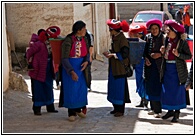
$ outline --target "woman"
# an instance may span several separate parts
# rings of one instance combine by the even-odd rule
[[[140,62],[139,63],[134,65],[136,81],[136,91],[139,95],[141,98],[140,104],[135,107],[144,107],[148,108],[147,105],[148,105],[148,101],[146,100],[147,98],[145,87],[143,75],[144,62],[144,58],[142,57]],[[131,38],[130,41],[133,37],[134,40],[136,38],[139,42],[145,38],[147,31],[145,26],[141,25],[139,25],[135,26],[136,27],[130,29],[129,32],[129,37]]]
[[[109,68],[108,87],[108,93],[107,100],[113,104],[114,110],[109,113],[114,114],[115,117],[119,117],[124,115],[125,105],[125,103],[130,103],[128,87],[127,79],[125,69],[123,65],[123,63],[128,66],[129,62],[129,58],[128,60],[129,54],[129,47],[128,42],[126,38],[121,30],[125,31],[123,32],[128,32],[129,28],[128,22],[124,21],[121,22],[114,19],[110,19],[106,21],[108,26],[109,26],[109,30],[112,37],[112,39],[111,50],[103,53],[105,57],[109,58]]]
[[[166,32],[168,39],[166,42],[165,47],[163,46],[160,51],[164,54],[164,57],[166,61],[165,66],[163,70],[164,74],[163,78],[163,82],[162,101],[161,99],[162,104],[162,108],[168,110],[168,111],[165,116],[162,117],[162,119],[166,119],[170,117],[174,118],[170,121],[173,122],[178,122],[179,115],[180,113],[180,109],[186,108],[186,95],[185,84],[188,76],[188,72],[186,62],[185,60],[191,59],[192,55],[187,42],[186,39],[186,34],[184,34],[185,31],[183,26],[173,20],[166,20],[164,24],[168,26]]]
[[[37,34],[39,35],[33,34],[30,42],[30,46],[26,53],[27,59],[28,60],[33,57],[32,62],[33,70],[30,70],[28,73],[31,78],[32,88],[32,92],[33,110],[35,115],[41,115],[41,106],[42,106],[46,105],[47,111],[50,112],[58,112],[54,107],[53,85],[54,71],[52,63],[52,55],[49,44],[46,44],[48,39],[48,35],[44,29],[40,29]]]
[[[75,121],[75,118],[77,114],[80,118],[84,118],[87,116],[80,110],[83,108],[87,105],[87,84],[85,80],[84,71],[86,68],[88,64],[89,60],[89,50],[87,42],[87,39],[85,38],[86,30],[86,24],[82,21],[78,21],[76,22],[75,22],[72,28],[72,33],[66,36],[65,40],[62,44],[62,74],[61,78],[62,77],[59,107],[63,107],[68,108],[68,116],[69,116],[68,120],[71,121]]]
[[[145,84],[146,88],[146,92],[148,96],[148,100],[150,101],[151,111],[147,114],[152,115],[154,115],[155,118],[160,118],[162,110],[161,109],[161,101],[160,103],[161,97],[162,85],[160,79],[160,69],[162,62],[162,56],[160,50],[161,46],[164,45],[164,36],[161,30],[162,26],[162,22],[160,20],[156,19],[150,19],[146,24],[147,29],[151,30],[150,31],[150,34],[146,35],[146,44],[144,52],[145,64],[144,68]]]

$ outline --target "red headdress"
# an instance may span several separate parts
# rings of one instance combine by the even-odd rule
[[[129,30],[129,25],[126,21],[126,20],[121,21],[114,19],[110,19],[108,20],[107,20],[106,24],[107,22],[107,24],[110,28],[115,30],[120,29],[124,31],[124,32],[128,32]]]
[[[160,28],[161,30],[162,26],[162,22],[158,19],[154,18],[156,19],[151,19],[146,22],[146,25],[147,29],[150,29],[151,25],[154,24],[158,25]]]
[[[129,33],[144,33],[142,34],[146,35],[147,31],[145,26],[141,25],[137,25],[135,26],[130,28]]]
[[[174,20],[166,20],[164,23],[164,24],[169,26],[173,28],[175,32],[180,32],[178,33],[183,34],[185,31],[184,27],[182,27],[184,26]]]
[[[51,38],[57,38],[57,37],[60,33],[60,28],[56,26],[49,26],[51,27],[47,28],[46,32],[48,33],[50,39]]]

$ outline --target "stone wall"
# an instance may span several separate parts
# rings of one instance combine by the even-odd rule
[[[37,31],[41,28],[47,29],[49,26],[56,25],[60,27],[61,29],[61,35],[65,36],[67,34],[71,31],[71,27],[67,27],[72,25],[74,20],[73,19],[73,4],[69,3],[64,4],[60,3],[11,3],[7,3],[6,6],[7,26],[9,31],[13,34],[15,46],[17,51],[18,47],[20,49],[24,52],[25,49],[28,45],[28,43],[31,37],[32,33],[37,33]]]
[[[61,29],[61,36],[65,36],[71,32],[73,23],[78,20],[83,20],[87,25],[87,29],[93,33],[95,37],[95,54],[100,54],[108,48],[109,44],[109,38],[110,40],[108,28],[105,21],[109,18],[109,3],[94,3],[84,6],[83,3],[6,3],[6,16],[7,26],[10,33],[12,33],[14,41],[14,45],[16,49],[16,52],[20,52],[24,53],[31,37],[32,33],[37,33],[38,29],[42,28],[46,29],[50,26],[55,25],[59,26]],[[97,12],[95,12],[95,8],[97,8]]]

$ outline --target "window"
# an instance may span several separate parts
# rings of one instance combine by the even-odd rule
[[[83,3],[83,6],[87,6],[88,5],[92,3]]]

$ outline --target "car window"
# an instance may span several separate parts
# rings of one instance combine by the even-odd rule
[[[151,13],[140,13],[142,14],[138,14],[134,20],[135,23],[141,22],[145,23],[143,22],[146,22],[151,19],[156,18],[162,21],[162,15],[161,14]]]

